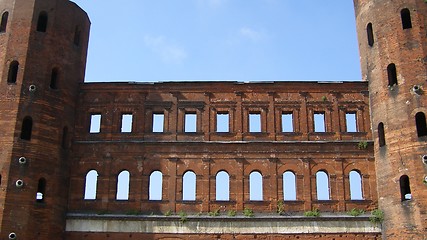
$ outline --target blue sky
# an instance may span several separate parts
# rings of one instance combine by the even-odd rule
[[[119,2],[111,0],[95,1],[73,0],[88,13],[92,23],[86,77],[86,81],[136,81],[140,82],[182,80],[237,80],[241,81],[280,80],[361,80],[354,15],[353,2],[340,0],[319,1],[307,0],[129,0]]]

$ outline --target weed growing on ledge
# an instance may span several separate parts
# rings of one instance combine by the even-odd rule
[[[369,220],[372,221],[370,222],[375,224],[378,223],[382,223],[384,220],[384,213],[383,211],[379,209],[376,209],[371,212],[371,217],[370,215]]]
[[[170,210],[167,211],[163,214],[166,216],[170,216],[174,213]]]
[[[227,213],[228,216],[232,217],[236,216],[236,211],[234,210],[229,210]]]
[[[347,212],[348,215],[353,216],[355,217],[365,213],[366,212],[362,209],[358,209],[354,208],[352,209],[350,210],[352,211]]]
[[[368,145],[369,144],[365,141],[360,141],[358,144],[358,149],[362,149],[360,150],[365,149],[366,149]]]
[[[277,203],[277,212],[279,215],[283,215],[285,213],[284,204],[283,200],[279,200]]]
[[[213,216],[213,217],[221,215],[220,214],[220,209],[217,209],[208,213],[209,216]]]
[[[320,216],[320,212],[317,208],[315,209],[311,210],[313,211],[308,211],[304,212],[304,216],[309,217],[318,217]]]
[[[251,209],[245,208],[243,211],[243,215],[247,217],[253,217],[255,216],[253,210]]]
[[[187,218],[187,214],[185,212],[181,211],[180,211],[178,215],[179,215],[181,223],[185,223],[188,219]]]

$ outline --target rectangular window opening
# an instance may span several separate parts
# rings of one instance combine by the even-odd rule
[[[326,132],[325,123],[325,114],[322,112],[315,112],[314,115],[314,131],[317,132]]]
[[[216,116],[216,121],[217,119],[216,126],[216,132],[229,132],[229,113],[227,112],[218,112]]]
[[[91,133],[100,133],[101,127],[101,114],[91,114],[90,130],[88,131]]]
[[[152,131],[156,133],[160,132],[164,132],[164,113],[153,113],[153,127]]]
[[[121,132],[124,133],[131,133],[132,131],[133,115],[128,113],[126,114],[122,114],[121,125]]]
[[[356,113],[352,112],[353,113],[346,113],[346,132],[357,132],[357,122]]]
[[[195,113],[185,113],[184,126],[184,132],[189,133],[193,133],[197,131],[197,114]]]
[[[282,115],[282,119],[281,117],[282,123],[281,121],[282,128],[282,132],[294,132],[293,123],[293,113],[291,112],[283,112]]]
[[[254,133],[258,133],[262,131],[261,128],[261,114],[259,113],[250,113],[249,116],[249,132]]]

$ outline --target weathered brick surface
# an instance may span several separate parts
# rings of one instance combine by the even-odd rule
[[[427,196],[426,185],[422,182],[427,173],[426,165],[421,160],[427,149],[426,137],[417,137],[415,116],[417,112],[427,113],[425,92],[426,88],[426,27],[427,5],[425,1],[409,0],[388,1],[384,0],[354,0],[355,5],[363,79],[369,82],[372,127],[374,132],[375,150],[379,200],[379,207],[385,212],[384,237],[388,239],[427,239],[427,225],[426,218]],[[409,177],[412,200],[401,202],[399,178],[405,174]],[[388,77],[387,68],[390,63],[395,63],[397,75],[397,85],[388,87]],[[412,28],[403,29],[402,24],[401,11],[408,8],[411,18]],[[381,121],[384,125],[386,146],[379,147],[378,134],[378,126]],[[367,31],[368,23],[372,24],[374,40],[372,46],[368,46]],[[419,95],[412,90],[414,86],[418,86],[423,90]]]

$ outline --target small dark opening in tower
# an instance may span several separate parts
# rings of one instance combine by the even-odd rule
[[[38,18],[37,27],[37,31],[40,32],[46,32],[48,20],[48,14],[44,11],[40,13]]]
[[[78,25],[77,27],[76,25],[74,37],[74,41],[73,41],[75,46],[79,46],[80,44],[81,31]]]
[[[0,28],[0,33],[2,32],[6,32],[8,17],[8,12],[4,12],[2,15],[1,19]]]
[[[22,125],[20,138],[24,140],[31,140],[32,131],[32,127],[33,123],[32,118],[27,116],[27,117],[24,118]]]
[[[388,86],[398,85],[397,84],[397,76],[396,67],[394,63],[390,63],[392,64],[389,64],[387,68],[388,78]]]
[[[425,114],[423,112],[419,112],[415,115],[416,125],[418,137],[426,136],[427,134],[427,124]]]
[[[367,27],[367,31],[368,45],[372,47],[374,43],[374,39],[373,30],[372,23],[368,23]]]
[[[8,76],[7,83],[11,84],[16,83],[17,79],[18,71],[19,67],[19,63],[16,61],[12,61],[9,66]]]
[[[378,136],[379,146],[381,147],[385,145],[386,144],[385,140],[384,125],[382,122],[378,124]]]
[[[36,198],[36,202],[42,203],[43,201],[44,203],[45,196],[46,180],[43,178],[41,178],[40,180],[39,178],[37,191]]]
[[[57,86],[58,82],[59,72],[58,68],[53,68],[51,74],[50,88],[52,89],[56,89],[59,87]]]
[[[410,187],[409,177],[406,175],[404,175],[400,177],[400,185],[401,197],[401,201],[405,201],[410,200],[412,199]]]
[[[67,149],[68,147],[68,127],[64,127],[63,130],[62,137],[62,141],[61,145],[63,149]]]
[[[412,25],[410,13],[409,9],[406,8],[401,10],[401,15],[402,25],[403,29],[407,29],[412,28]]]

